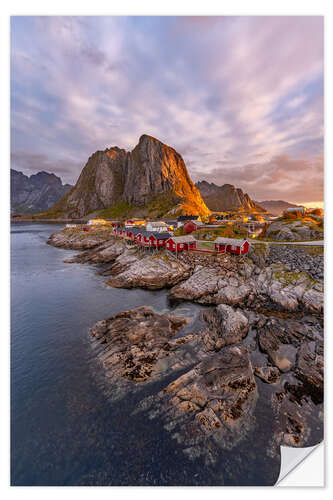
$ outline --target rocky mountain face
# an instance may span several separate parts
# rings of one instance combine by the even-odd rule
[[[63,185],[61,179],[55,175],[43,171],[29,177],[18,171],[11,169],[11,211],[13,215],[18,214],[28,214],[37,213],[46,210],[52,206],[63,196],[73,187],[69,184]]]
[[[203,199],[210,210],[215,211],[264,212],[266,210],[252,201],[248,194],[243,193],[242,189],[236,187],[230,184],[225,184],[221,186],[217,186],[216,184],[205,181],[199,181],[196,185]]]
[[[109,209],[108,216],[135,214],[145,215],[184,214],[191,214],[208,215],[210,212],[190,178],[185,164],[181,156],[175,150],[156,139],[147,135],[142,135],[138,144],[131,152],[115,147],[96,152],[91,156],[83,169],[77,182],[73,189],[56,204],[49,213],[50,215],[72,217],[81,217],[104,209]]]
[[[265,201],[256,201],[254,202],[262,207],[268,212],[274,215],[278,215],[282,214],[285,209],[289,208],[293,208],[299,206],[282,200],[267,200]]]

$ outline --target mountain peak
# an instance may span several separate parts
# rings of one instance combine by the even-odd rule
[[[190,178],[183,160],[180,154],[154,137],[144,134],[140,138],[138,143],[132,151],[128,152],[115,146],[102,151],[98,151],[91,156],[83,169],[75,186],[53,209],[69,217],[81,217],[97,210],[110,209],[110,214],[120,212],[116,210],[121,206],[123,211],[151,215],[162,215],[168,213],[192,213],[198,215],[208,215],[210,212]]]
[[[52,206],[64,195],[73,187],[67,184],[63,186],[61,179],[54,174],[43,171],[34,174],[29,177],[21,172],[11,169],[11,210],[13,214],[22,213],[31,214],[46,210]]]
[[[144,135],[141,135],[139,139],[139,143],[147,141],[149,142],[150,141],[154,141],[161,142],[161,141],[154,137],[147,134],[142,134]]]
[[[220,187],[213,183],[209,183],[205,181],[199,181],[196,185],[200,192],[203,199],[210,210],[217,211],[226,211],[265,212],[263,208],[252,201],[248,194],[243,192],[241,188],[237,188],[231,184],[224,184]]]

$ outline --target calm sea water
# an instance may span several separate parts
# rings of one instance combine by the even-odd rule
[[[78,264],[64,264],[63,260],[76,252],[57,249],[46,244],[49,235],[62,227],[52,224],[21,223],[12,225],[11,245],[11,485],[249,485],[273,484],[279,475],[279,458],[270,458],[267,448],[271,446],[272,416],[265,395],[265,385],[258,383],[261,396],[257,409],[258,426],[241,445],[228,452],[222,452],[216,465],[208,467],[199,460],[193,462],[186,458],[181,447],[174,442],[158,420],[151,421],[143,414],[131,416],[137,402],[133,396],[114,403],[108,396],[112,390],[105,379],[89,339],[88,328],[97,321],[123,310],[146,304],[159,311],[170,309],[165,291],[153,291],[112,289],[104,285],[105,278],[97,275],[95,267]],[[198,318],[200,307],[192,304],[177,305],[174,311]]]

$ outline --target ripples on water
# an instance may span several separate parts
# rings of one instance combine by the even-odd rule
[[[109,396],[112,387],[108,386],[87,333],[89,327],[97,321],[121,311],[142,305],[151,305],[158,311],[170,310],[165,291],[124,290],[105,287],[103,277],[97,275],[93,267],[77,264],[64,264],[63,260],[75,252],[58,249],[45,244],[49,234],[61,227],[53,224],[37,224],[24,223],[12,225],[11,271],[11,480],[13,485],[254,485],[274,484],[279,474],[279,457],[270,458],[266,451],[271,435],[272,415],[268,404],[262,397],[256,411],[260,425],[245,441],[229,452],[222,452],[216,465],[207,467],[199,460],[192,462],[183,455],[182,447],[173,440],[158,420],[151,421],[145,414],[130,416],[140,398],[146,394],[142,388],[138,394],[114,403]],[[173,310],[197,320],[201,307],[193,304],[181,304]],[[259,391],[266,391],[263,383],[258,382]]]

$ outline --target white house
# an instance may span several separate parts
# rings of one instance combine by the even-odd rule
[[[166,232],[169,226],[164,222],[162,221],[148,221],[146,224],[146,231],[161,232]]]
[[[294,207],[285,209],[284,213],[295,213],[299,212],[303,214],[301,215],[304,215],[306,211],[305,207],[301,206],[297,206],[299,207]]]

